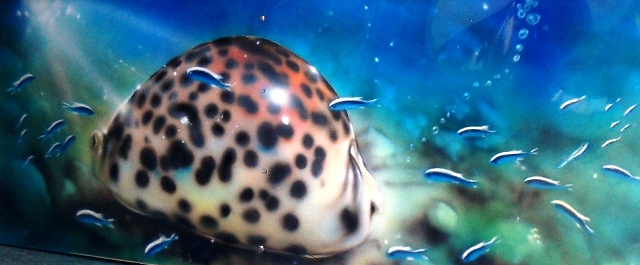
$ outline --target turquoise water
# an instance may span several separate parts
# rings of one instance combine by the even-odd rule
[[[473,264],[635,264],[640,262],[638,212],[640,183],[635,179],[607,174],[603,167],[612,164],[638,175],[638,111],[631,108],[640,102],[640,6],[636,0],[627,3],[531,1],[440,2],[384,1],[282,1],[268,2],[189,3],[58,1],[11,2],[1,4],[0,81],[6,88],[29,72],[36,78],[17,93],[0,93],[2,115],[0,166],[4,169],[0,186],[0,243],[64,252],[151,263],[278,264],[461,264],[461,256],[468,248],[497,236],[501,239]],[[385,199],[385,209],[375,221],[369,238],[357,248],[331,257],[312,259],[237,248],[219,244],[169,224],[133,212],[119,204],[92,172],[91,132],[105,128],[121,103],[126,101],[132,92],[170,59],[203,42],[234,35],[252,35],[272,40],[301,56],[318,70],[341,96],[377,98],[380,105],[348,111],[365,164],[378,181]],[[479,182],[477,189],[426,180],[423,173],[429,168],[446,168]],[[116,220],[114,229],[77,222],[75,215],[80,209],[92,209]],[[591,220],[585,223],[596,232],[592,235],[554,208],[553,200],[561,200]],[[145,246],[160,236],[176,232],[181,238],[153,257],[144,257]],[[524,179],[541,176],[572,185],[570,190],[539,190],[526,185]],[[503,151],[536,149],[538,153],[513,162],[493,166],[488,160]],[[386,252],[395,245],[428,250],[410,260],[389,258]],[[467,139],[456,134],[462,127],[487,125],[496,132],[487,137]],[[74,144],[59,156],[44,157],[53,144],[71,135],[77,136]],[[62,102],[82,102],[94,109],[94,116],[81,116],[62,108]],[[45,140],[37,139],[53,121],[65,119],[65,127]],[[583,154],[558,168],[582,143],[589,143]],[[563,102],[583,98],[562,110]]]

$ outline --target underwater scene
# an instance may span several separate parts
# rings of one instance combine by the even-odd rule
[[[640,2],[520,0],[452,1],[339,1],[229,1],[5,1],[0,4],[0,84],[0,123],[0,245],[146,264],[640,264],[640,254],[640,121]]]

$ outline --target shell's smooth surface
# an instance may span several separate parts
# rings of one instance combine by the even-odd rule
[[[199,45],[171,60],[148,79],[119,109],[108,127],[98,154],[98,170],[100,177],[123,204],[140,212],[161,216],[198,233],[224,242],[248,247],[263,246],[267,249],[295,254],[324,255],[345,251],[359,244],[367,237],[372,217],[381,210],[383,200],[377,184],[364,165],[346,111],[329,111],[328,103],[338,97],[333,89],[315,68],[287,49],[271,41],[260,38],[239,36],[222,38]],[[186,74],[189,67],[203,67],[222,77],[221,83],[230,84],[229,91],[194,80]]]

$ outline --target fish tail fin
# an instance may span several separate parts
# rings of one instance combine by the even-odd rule
[[[63,105],[61,106],[64,108],[69,108],[72,106],[66,102],[62,102]]]
[[[470,188],[474,188],[474,189],[479,187],[480,186],[480,182],[476,181],[469,183],[463,186],[466,186]]]
[[[585,231],[591,235],[595,235],[596,233],[593,229],[586,224],[584,224],[583,227]]]
[[[538,148],[535,148],[531,150],[530,153],[530,154],[535,155],[539,154],[538,153],[537,150],[538,152]]]
[[[378,102],[379,98],[374,98],[376,99],[372,99],[368,101],[367,100],[368,105],[373,105],[379,107],[381,107],[381,104],[375,104]]]
[[[113,219],[107,219],[107,224],[108,222],[107,226],[110,228],[115,228],[114,225],[114,224],[116,221],[116,220],[112,218]]]
[[[566,184],[563,186],[567,189],[566,190],[570,191],[574,190],[572,189],[573,185],[574,184]]]

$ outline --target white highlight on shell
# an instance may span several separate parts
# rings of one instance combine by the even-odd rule
[[[267,90],[267,96],[269,100],[276,104],[281,105],[285,105],[289,103],[289,93],[285,89],[277,87],[273,87]]]
[[[287,116],[282,116],[281,119],[282,123],[286,125],[289,125],[290,121],[290,118]]]

